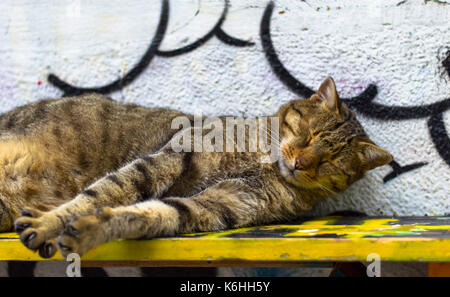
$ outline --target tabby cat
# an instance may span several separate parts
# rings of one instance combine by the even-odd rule
[[[15,228],[23,244],[46,258],[53,256],[58,248],[63,256],[73,252],[82,254],[101,244],[112,240],[146,238],[192,232],[220,230],[268,223],[295,218],[311,208],[319,201],[345,189],[371,169],[388,163],[393,159],[389,153],[372,142],[347,106],[339,100],[333,80],[328,77],[311,98],[292,101],[282,106],[274,116],[279,119],[279,137],[270,139],[279,145],[281,154],[277,162],[261,162],[262,152],[176,152],[171,145],[171,139],[186,131],[171,128],[172,120],[183,115],[193,122],[193,117],[174,110],[147,108],[132,104],[122,104],[98,94],[85,94],[77,97],[43,100],[14,109],[0,116],[0,232]]]

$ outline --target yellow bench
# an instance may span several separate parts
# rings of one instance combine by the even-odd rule
[[[429,270],[432,275],[448,275],[450,267],[450,217],[352,217],[331,216],[302,220],[288,224],[273,225],[236,229],[219,232],[213,232],[190,234],[167,238],[158,238],[150,240],[127,240],[111,242],[102,245],[90,251],[82,257],[82,266],[110,266],[114,265],[141,266],[222,266],[291,267],[313,262],[320,263],[358,261],[366,261],[369,254],[377,254],[381,261],[416,261],[429,262]],[[25,248],[20,242],[16,233],[2,233],[0,237],[0,261],[12,260],[19,261],[42,261],[39,255]],[[61,255],[57,254],[52,260],[61,259]]]

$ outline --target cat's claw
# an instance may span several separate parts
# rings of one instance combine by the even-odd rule
[[[36,250],[40,248],[41,246],[45,241],[44,237],[43,237],[41,231],[40,233],[37,229],[31,228],[27,228],[27,229],[23,231],[20,235],[20,239],[23,244],[28,248],[32,250]]]
[[[50,258],[54,256],[57,250],[57,238],[54,238],[54,239],[46,241],[45,243],[40,246],[39,251],[39,255],[43,258]]]
[[[62,256],[67,257],[71,253],[76,253],[80,255],[80,256],[86,253],[87,251],[100,244],[99,240],[101,220],[98,216],[94,215],[87,216],[81,217],[75,220],[68,224],[60,236],[58,242],[58,246]]]
[[[15,225],[15,231],[19,234],[20,234],[28,228],[31,227],[31,223],[29,222],[16,222]]]

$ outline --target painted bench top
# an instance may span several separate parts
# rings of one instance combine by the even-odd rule
[[[181,236],[148,240],[125,240],[106,243],[90,251],[81,260],[96,262],[105,261],[136,262],[171,265],[188,265],[192,263],[221,266],[231,264],[238,265],[247,263],[273,263],[284,264],[311,261],[366,261],[369,254],[378,254],[383,261],[415,261],[450,262],[450,217],[348,217],[331,216],[318,218],[301,219],[293,223],[236,229],[219,232],[211,232],[181,235]],[[0,237],[0,260],[42,260],[37,253],[27,250],[20,242],[16,233],[2,233]],[[52,260],[58,260],[62,257],[58,254]]]

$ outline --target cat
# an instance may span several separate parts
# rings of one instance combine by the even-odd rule
[[[187,131],[181,128],[173,129],[171,123],[175,118],[186,117],[193,122],[194,117],[175,110],[152,108],[120,103],[98,94],[87,94],[59,99],[47,99],[17,108],[0,116],[0,232],[14,228],[20,235],[21,242],[30,250],[38,250],[41,257],[50,258],[59,250],[64,257],[73,252],[83,255],[89,250],[105,242],[120,239],[152,238],[158,236],[170,236],[183,233],[220,230],[257,225],[292,219],[311,209],[317,202],[344,190],[373,168],[387,164],[393,159],[390,153],[376,145],[369,138],[351,110],[339,99],[333,79],[328,77],[311,98],[295,100],[281,106],[273,116],[279,120],[279,133],[276,140],[268,129],[269,138],[280,147],[280,156],[276,162],[261,162],[261,156],[269,154],[261,152],[198,152],[186,150],[176,151],[171,144],[172,139]]]

